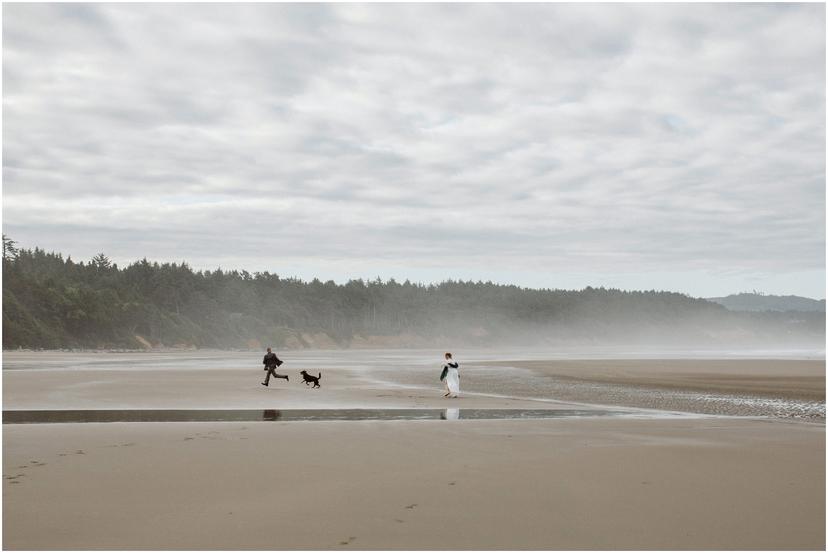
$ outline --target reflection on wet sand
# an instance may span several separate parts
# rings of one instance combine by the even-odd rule
[[[291,422],[308,421],[381,421],[404,420],[494,420],[517,419],[550,419],[580,417],[606,417],[635,416],[634,411],[585,409],[471,409],[448,408],[444,409],[311,409],[219,410],[153,410],[149,409],[129,410],[11,410],[3,412],[3,424],[85,423],[132,422],[236,422],[275,421]]]
[[[267,409],[263,411],[263,415],[262,419],[265,421],[276,421],[281,419],[281,411],[277,410]]]
[[[447,408],[443,410],[440,416],[441,420],[458,420],[460,417],[460,408]]]

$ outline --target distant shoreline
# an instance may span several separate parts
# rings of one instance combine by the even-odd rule
[[[625,346],[621,344],[593,345],[581,347],[577,345],[562,346],[548,345],[527,346],[523,345],[493,345],[487,346],[456,344],[452,345],[435,344],[430,346],[392,347],[371,346],[355,347],[319,347],[295,348],[272,346],[253,348],[181,347],[135,348],[61,348],[55,349],[3,348],[1,353],[84,353],[93,354],[116,353],[147,353],[228,352],[251,353],[261,352],[270,347],[282,352],[331,351],[381,351],[385,350],[412,351],[422,351],[451,349],[457,351],[506,352],[516,350],[537,353],[548,352],[562,355],[577,354],[580,359],[583,355],[600,354],[602,359],[614,354],[629,358],[637,354],[651,358],[663,354],[667,360],[674,354],[686,354],[690,352],[695,354],[714,353],[736,353],[741,356],[756,353],[756,359],[764,359],[763,354],[772,353],[805,352],[825,358],[826,350],[812,345],[773,348],[739,347],[726,348],[711,346],[677,346],[660,348],[653,346]]]

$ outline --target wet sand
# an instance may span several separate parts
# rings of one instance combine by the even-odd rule
[[[290,381],[278,380],[265,387],[260,384],[264,377],[264,371],[229,368],[199,371],[192,369],[167,369],[150,371],[138,369],[101,370],[97,369],[63,370],[4,371],[3,404],[5,410],[44,409],[233,409],[250,408],[275,409],[420,408],[443,408],[451,405],[443,398],[439,381],[432,377],[430,386],[409,388],[376,381],[371,377],[350,369],[325,369],[319,390],[302,384],[293,369]],[[536,408],[538,403],[517,396],[497,398],[467,394],[453,405],[471,408]]]
[[[486,362],[470,366],[481,373],[469,387],[481,392],[496,393],[503,388],[506,379],[511,393],[524,396],[553,397],[563,401],[679,411],[706,414],[792,418],[825,422],[825,361],[790,359],[584,359],[578,360],[523,360]]]
[[[503,361],[487,364],[498,366],[512,366],[530,369],[542,375],[593,382],[626,386],[643,386],[720,393],[734,393],[760,396],[824,401],[826,386],[825,373],[826,367],[825,360],[765,359],[715,360],[710,359],[619,359],[613,360],[549,360]]]
[[[244,367],[236,357],[216,360],[187,359],[191,366],[177,368],[175,356],[158,366],[145,367],[148,361],[134,354],[107,366],[105,356],[74,368],[42,362],[48,368],[4,370],[4,409],[152,409],[185,408],[193,409],[294,408],[403,408],[444,407],[437,369],[412,355],[374,361],[371,354],[339,360],[338,353],[329,353],[326,359],[314,354],[296,355],[286,372],[291,375],[292,381],[277,380],[267,389],[258,384],[265,374],[254,366]],[[506,361],[473,359],[462,364],[463,406],[485,408],[532,408],[533,404],[560,403],[628,407],[710,414],[795,418],[825,422],[825,360],[737,360],[683,359],[526,360]],[[298,370],[323,371],[323,389],[309,390],[298,382]],[[38,354],[26,354],[16,366],[29,367]],[[389,395],[388,390],[409,390],[408,394]]]
[[[455,420],[290,422],[134,422],[3,425],[3,546],[7,549],[825,549],[825,425],[787,419],[687,415],[627,407],[628,417],[587,416],[541,420]],[[250,370],[228,359],[202,370],[202,362],[173,357],[151,370],[101,356],[94,364],[39,364],[35,353],[21,359],[49,369],[3,370],[4,409],[326,409],[480,408],[602,410],[596,395],[594,407],[552,395],[540,383],[559,380],[542,372],[576,367],[569,362],[537,368],[517,367],[508,376],[526,376],[511,384],[494,358],[467,364],[462,381],[471,392],[458,399],[443,399],[431,365],[395,352],[373,366],[374,351],[362,358],[334,353],[291,356],[291,370],[323,366],[322,390],[311,390],[293,379],[261,387],[262,370]],[[596,376],[635,379],[638,361],[622,376],[605,375],[607,364],[589,365]],[[706,361],[701,367],[730,378],[739,365],[716,365]],[[701,368],[678,367],[675,375],[702,375]],[[819,364],[800,368],[799,376],[814,377]],[[490,383],[499,394],[485,392]],[[612,362],[619,375],[624,365]]]
[[[138,423],[5,426],[4,431],[4,548],[10,549],[585,549],[825,549],[825,430],[816,424],[723,419],[639,420],[572,419],[556,421],[457,421],[273,423]]]

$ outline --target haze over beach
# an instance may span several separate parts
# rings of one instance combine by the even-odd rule
[[[821,4],[10,4],[3,6],[3,548],[8,550],[125,549],[198,550],[612,550],[825,550],[825,6]]]

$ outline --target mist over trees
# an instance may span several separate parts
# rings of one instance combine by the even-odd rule
[[[738,311],[804,311],[825,312],[826,301],[791,295],[785,296],[770,295],[755,292],[734,294],[724,297],[714,297],[705,299],[722,305],[731,310]]]
[[[39,249],[20,249],[4,235],[3,264],[3,347],[36,349],[185,347],[212,348],[259,348],[266,344],[281,348],[324,347],[391,347],[604,344],[703,346],[731,347],[751,345],[824,346],[825,322],[823,313],[787,312],[734,312],[714,303],[671,292],[633,292],[589,287],[581,291],[541,290],[482,282],[450,281],[427,285],[408,282],[351,280],[345,284],[284,278],[268,272],[250,274],[246,271],[194,271],[185,263],[157,263],[143,259],[120,269],[102,253],[84,263]]]

